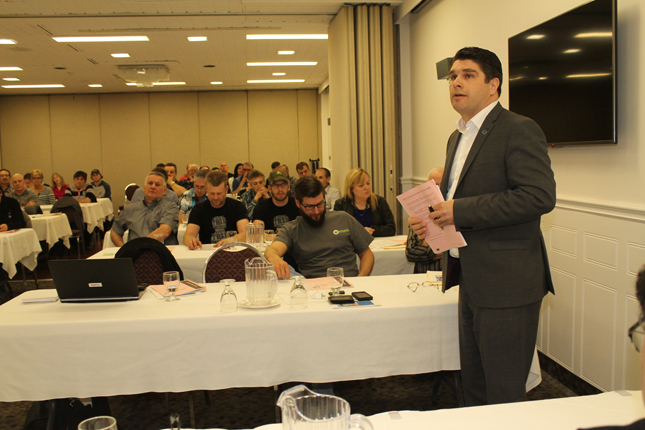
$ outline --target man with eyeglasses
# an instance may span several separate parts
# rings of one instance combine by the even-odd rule
[[[198,204],[207,200],[206,192],[207,188],[207,183],[206,178],[209,172],[206,170],[200,170],[194,173],[194,179],[193,188],[192,188],[181,195],[180,199],[179,218],[179,223],[183,222],[184,218],[188,217],[188,213]]]
[[[264,200],[270,199],[269,190],[265,187],[266,183],[264,174],[258,170],[252,169],[248,175],[248,179],[250,186],[250,190],[249,190],[243,194],[242,201],[246,208],[249,219],[252,219],[253,213],[258,203]]]
[[[6,196],[10,196],[9,195],[13,190],[12,186],[11,185],[11,174],[9,170],[5,169],[0,169],[0,189],[2,193]]]
[[[308,278],[324,277],[328,267],[343,267],[345,276],[367,276],[371,273],[374,263],[374,256],[369,246],[373,238],[355,218],[345,212],[326,212],[324,189],[321,182],[312,176],[301,177],[296,186],[296,201],[300,214],[298,218],[283,225],[274,241],[266,250],[265,256],[273,265],[278,277],[289,279],[289,267],[282,257],[288,252],[294,257],[298,265],[298,271]],[[356,265],[356,254],[360,261],[360,268]]]

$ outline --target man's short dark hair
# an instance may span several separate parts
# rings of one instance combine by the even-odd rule
[[[27,180],[31,180],[32,174],[29,172],[28,172],[23,175],[23,179]]]
[[[86,181],[87,181],[87,173],[83,171],[78,171],[74,173],[73,178],[75,179],[81,177]]]
[[[301,170],[305,167],[307,167],[308,171],[310,169],[308,163],[304,162],[299,162],[296,166],[296,170]]]
[[[163,163],[159,163],[154,167],[158,168],[162,168],[162,170],[165,166],[165,164]]]
[[[323,170],[325,172],[325,176],[326,178],[330,178],[331,174],[329,170],[327,168],[321,167],[317,170]]]
[[[282,164],[278,161],[276,161],[272,163],[271,166],[272,169],[276,169],[277,167],[281,165]]]
[[[199,171],[195,172],[194,179],[195,181],[200,180],[206,180],[207,175],[210,173],[208,170],[197,170]]]
[[[166,182],[168,178],[168,174],[167,173],[163,168],[164,167],[154,167],[156,168],[152,169],[152,172],[156,172],[161,173],[164,178],[164,182]]]
[[[11,172],[7,169],[4,168],[0,169],[0,172],[4,171],[8,173],[9,175],[10,176],[11,176]]]
[[[178,172],[177,167],[175,163],[169,162],[171,163],[166,163],[164,167],[174,167],[176,173]]]
[[[266,178],[265,177],[265,175],[260,171],[256,169],[252,169],[247,175],[247,179],[249,182],[258,177]]]
[[[147,178],[151,175],[157,176],[161,178],[162,178],[163,183],[163,187],[167,185],[167,175],[163,169],[154,168],[148,175],[147,174],[144,183],[148,182],[147,181]]]
[[[308,198],[313,198],[319,196],[320,194],[324,194],[324,189],[322,183],[312,176],[305,176],[299,179],[295,187],[295,192],[296,198],[301,204],[306,196]]]
[[[218,186],[222,184],[223,182],[227,187],[228,185],[228,176],[224,173],[218,170],[219,171],[211,171],[207,176],[207,184],[213,186]]]
[[[464,47],[458,51],[452,59],[450,64],[451,68],[455,61],[460,60],[470,60],[478,64],[484,73],[485,75],[485,82],[489,83],[491,79],[499,78],[498,95],[501,95],[501,89],[503,78],[502,66],[500,61],[496,54],[486,49],[475,47]]]

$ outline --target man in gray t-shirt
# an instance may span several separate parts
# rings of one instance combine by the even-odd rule
[[[296,187],[296,203],[300,211],[300,217],[283,225],[272,245],[267,248],[265,256],[274,266],[277,275],[281,278],[289,278],[289,267],[281,257],[288,251],[296,260],[299,272],[309,278],[324,277],[328,267],[343,267],[345,276],[367,276],[371,273],[374,262],[374,256],[369,246],[373,238],[352,216],[344,212],[326,212],[323,185],[313,177],[307,176],[300,179]],[[357,254],[360,261],[360,269],[356,263]]]

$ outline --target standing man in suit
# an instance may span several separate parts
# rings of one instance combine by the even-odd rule
[[[456,125],[457,129],[449,138],[441,189],[446,201],[435,205],[430,216],[436,226],[454,225],[463,235],[468,245],[443,253],[443,289],[459,284],[459,332],[461,373],[466,406],[522,401],[526,399],[525,386],[535,347],[541,302],[546,293],[553,290],[546,251],[540,228],[540,218],[555,207],[555,183],[544,135],[535,121],[507,111],[497,102],[501,93],[502,69],[500,61],[494,53],[480,48],[464,48],[455,53],[449,74],[449,87],[452,106],[461,116]],[[410,218],[410,224],[420,238],[425,237],[425,227],[418,219]]]

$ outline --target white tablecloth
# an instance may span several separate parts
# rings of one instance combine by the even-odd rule
[[[0,261],[3,265],[3,269],[8,273],[10,279],[17,273],[16,264],[19,262],[32,271],[37,265],[37,256],[41,251],[41,247],[36,232],[31,228],[24,228],[22,229],[9,231],[0,233]],[[0,349],[4,348],[4,344],[0,342]]]
[[[106,198],[99,198],[96,203],[82,203],[80,204],[83,214],[84,222],[87,226],[88,233],[92,233],[97,226],[103,231],[103,221],[113,219],[114,215],[114,208],[111,200]],[[53,205],[40,205],[44,215],[49,215]]]
[[[22,298],[55,296],[55,290],[36,290],[27,292],[0,307],[0,401],[41,400],[53,398],[102,396],[148,392],[179,392],[203,389],[270,386],[291,381],[328,382],[459,369],[459,358],[457,336],[457,290],[443,294],[433,288],[423,288],[414,293],[407,288],[408,282],[426,279],[423,274],[379,277],[349,278],[357,291],[364,290],[373,295],[378,306],[335,309],[325,301],[310,300],[308,310],[293,310],[285,303],[270,309],[241,309],[231,314],[219,313],[220,284],[209,284],[207,293],[184,297],[176,304],[158,300],[149,292],[138,302],[79,304],[44,303],[23,305]],[[283,280],[279,285],[279,298],[285,298],[292,283]],[[244,283],[238,283],[233,286],[240,300],[246,297]]]
[[[68,219],[64,214],[60,213],[59,214],[37,215],[30,215],[32,226],[36,233],[39,240],[48,242],[50,248],[54,246],[59,241],[57,240],[62,239],[64,245],[68,248],[70,247],[69,238],[72,234]]]
[[[103,245],[103,249],[111,248],[116,246],[115,245],[111,238],[111,234],[106,234],[104,238]],[[179,244],[183,244],[183,239],[186,229],[186,227],[181,224],[179,224],[177,235]],[[129,234],[129,229],[124,234],[124,240],[127,242]],[[201,277],[200,280],[201,282]]]
[[[103,211],[104,216],[105,214],[105,219],[109,221],[110,220],[114,218],[114,209],[113,202],[108,198],[97,198],[97,203],[101,204]]]
[[[375,263],[371,275],[375,276],[401,274],[412,274],[414,269],[414,264],[407,261],[405,254],[405,249],[404,244],[407,238],[406,234],[392,237],[375,238],[370,247],[374,254],[375,258]],[[389,249],[386,248],[398,247],[399,248]]]

